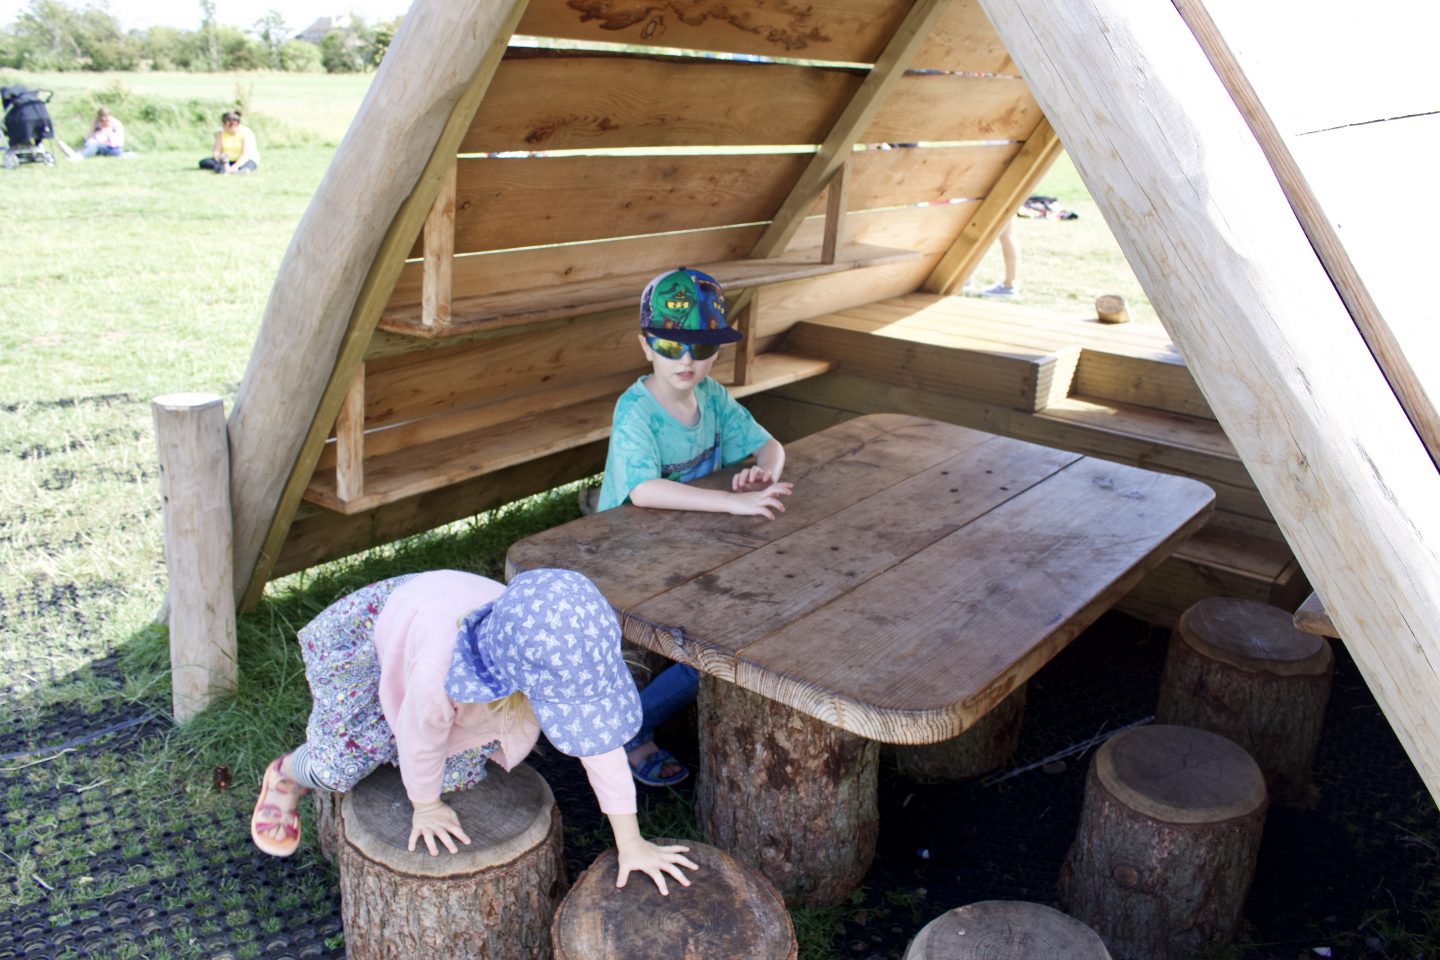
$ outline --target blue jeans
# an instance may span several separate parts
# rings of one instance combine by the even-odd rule
[[[87,141],[84,145],[81,152],[81,156],[87,158],[98,155],[108,157],[120,157],[123,152],[121,148],[107,145],[103,145],[93,141]]]
[[[642,723],[639,733],[624,746],[628,752],[653,740],[655,728],[694,700],[698,693],[698,672],[692,667],[678,663],[671,666],[655,677],[640,693],[642,709]]]

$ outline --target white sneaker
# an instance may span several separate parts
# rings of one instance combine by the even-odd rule
[[[979,296],[991,298],[1010,298],[1016,296],[1016,288],[1002,283],[998,283],[980,292]]]

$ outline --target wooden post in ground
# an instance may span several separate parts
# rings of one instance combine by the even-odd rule
[[[753,867],[774,884],[790,906],[838,904],[859,885],[873,859],[879,824],[877,797],[878,744],[812,718],[781,703],[702,673],[699,706],[701,768],[697,788],[697,808],[700,826],[709,841]],[[753,755],[736,747],[742,744],[754,745]]]
[[[219,695],[234,690],[238,680],[232,558],[232,525],[229,494],[229,457],[222,398],[206,393],[179,393],[160,396],[152,401],[164,515],[173,711],[177,722],[186,722]]]

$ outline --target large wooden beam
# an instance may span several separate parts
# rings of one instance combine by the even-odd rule
[[[921,47],[946,4],[946,0],[917,0],[838,119],[750,254],[760,258],[774,256],[783,250],[835,173],[845,164],[860,136],[868,126]]]
[[[1051,124],[1043,116],[1004,173],[990,190],[970,221],[958,236],[924,284],[926,292],[952,294],[969,279],[1005,225],[1028,196],[1062,150],[1061,143]]]
[[[429,211],[479,101],[525,8],[525,0],[417,0],[409,12],[294,236],[276,278],[257,341],[229,419],[236,592],[242,607],[257,601],[334,419],[409,249]]]
[[[1365,342],[1425,444],[1433,461],[1440,466],[1440,414],[1374,299],[1271,116],[1205,6],[1200,0],[1173,0],[1245,118],[1275,172],[1295,214],[1337,290]]]
[[[1440,730],[1434,719],[1440,680],[1440,476],[1303,233],[1266,158],[1190,31],[1172,6],[1108,0],[981,0],[987,13],[1066,146],[1159,314],[1315,587],[1325,597],[1341,635],[1433,796],[1440,799]]]

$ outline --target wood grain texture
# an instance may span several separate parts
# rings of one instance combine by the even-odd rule
[[[458,161],[456,250],[461,253],[749,223],[770,219],[805,166],[808,156],[789,154],[606,156],[526,158],[463,158]]]
[[[453,294],[453,277],[456,201],[456,167],[452,163],[445,175],[422,230],[421,241],[424,250],[421,312],[421,324],[430,329],[449,324]]]
[[[335,474],[318,470],[305,493],[306,500],[346,514],[362,513],[386,503],[402,500],[557,453],[583,447],[609,437],[616,393],[608,392],[602,396],[562,406],[548,406],[543,396],[529,398],[532,412],[506,419],[484,416],[485,425],[460,434],[444,430],[438,438],[396,447],[393,451],[368,458],[366,465],[366,485],[362,495],[344,499],[338,496]],[[771,352],[753,360],[751,382],[731,387],[736,396],[826,372],[830,363]],[[734,377],[730,365],[716,365],[712,372],[723,382]],[[410,433],[418,440],[426,435]]]
[[[973,218],[960,233],[925,282],[924,289],[932,293],[950,293],[958,290],[971,275],[1002,229],[1052,164],[1062,149],[1058,136],[1048,120],[1042,114],[1002,175],[993,180]]]
[[[403,262],[403,252],[413,244],[465,129],[518,21],[523,3],[417,1],[411,8],[295,234],[283,261],[228,422],[230,444],[236,595],[241,608],[258,602],[328,433]]]
[[[1172,638],[1159,691],[1156,722],[1204,729],[1233,741],[1247,751],[1263,772],[1271,802],[1304,808],[1313,806],[1319,795],[1310,777],[1331,689],[1334,659],[1328,640],[1296,631],[1285,611],[1253,601],[1209,598],[1185,611]]]
[[[362,496],[364,488],[365,426],[364,420],[365,398],[365,367],[363,362],[356,372],[337,416],[334,443],[326,448],[333,448],[332,465],[335,469],[337,498],[345,502]]]
[[[1327,637],[1338,638],[1335,626],[1318,594],[1311,592],[1296,610],[1293,616],[1293,622],[1296,628],[1305,632]]]
[[[653,883],[637,881],[617,890],[618,856],[614,848],[602,852],[578,878],[556,912],[551,932],[556,960],[636,960],[640,958],[683,957],[687,960],[795,960],[799,952],[792,923],[779,894],[765,877],[722,850],[698,841],[651,838],[655,844],[688,846],[687,855],[700,869],[690,874],[690,887],[670,886],[670,896],[662,897]]]
[[[901,143],[985,140],[994,141],[1023,141],[1030,137],[1042,118],[1038,106],[1022,81],[1017,78],[978,77],[943,74],[906,74],[896,85],[858,139],[863,143]]]
[[[548,56],[504,60],[461,145],[460,153],[685,146],[697,147],[818,144],[863,78],[857,71],[745,62],[555,52]],[[787,93],[783,98],[771,96],[779,88]]]
[[[767,257],[786,247],[795,230],[840,165],[844,164],[860,136],[903,76],[921,42],[945,5],[941,0],[916,0],[906,11],[903,19],[888,36],[883,50],[860,86],[838,117],[782,204],[774,209],[771,222],[751,253],[754,257]]]
[[[1029,960],[1042,957],[1052,960],[1110,960],[1110,955],[1100,937],[1082,923],[1053,908],[1036,903],[992,900],[971,904],[948,911],[922,928],[908,947],[903,960]]]
[[[1411,361],[1389,320],[1384,316],[1331,219],[1236,56],[1200,0],[1177,0],[1175,5],[1243,116],[1276,176],[1300,224],[1375,361],[1435,463],[1440,466],[1440,414],[1436,410],[1435,387],[1420,379],[1421,367]],[[1402,245],[1373,235],[1364,239],[1381,248],[1379,260],[1395,254]],[[1434,142],[1417,138],[1416,144]],[[1353,231],[1346,238],[1356,243]],[[1385,282],[1383,274],[1374,278]]]
[[[1263,779],[1253,760],[1237,745],[1209,732],[1174,726],[1149,726],[1122,733],[1103,744],[1091,765],[1079,830],[1060,873],[1060,902],[1070,915],[1092,927],[1116,955],[1123,957],[1178,958],[1227,947],[1235,934],[1252,878],[1267,806]]]
[[[405,307],[388,310],[382,320],[387,331],[429,337],[451,337],[479,330],[525,325],[633,306],[653,275],[651,267],[641,273],[617,275],[585,282],[573,282],[548,288],[512,291],[468,297],[453,303],[450,320],[443,328],[426,325],[424,312]],[[823,250],[802,250],[783,257],[686,264],[715,278],[729,294],[731,310],[738,317],[745,309],[732,294],[762,286],[916,259],[921,254],[908,250],[850,244],[832,251],[827,261]]]
[[[172,705],[176,721],[183,723],[238,686],[238,670],[232,576],[232,519],[228,483],[229,463],[222,398],[211,394],[184,393],[158,396],[151,402],[158,457],[163,510]]]
[[[765,876],[776,886],[788,906],[832,906],[844,902],[865,876],[873,859],[880,826],[876,789],[879,761],[877,745],[709,675],[701,676],[699,729],[701,762],[696,797],[697,818],[705,836]]]
[[[1027,696],[1028,684],[1021,684],[965,732],[956,737],[933,744],[894,746],[893,754],[897,769],[909,779],[924,783],[933,783],[974,778],[990,772],[1011,762],[1019,741]]]
[[[1054,654],[1206,519],[1213,493],[1194,481],[1105,464],[929,421],[880,415],[852,420],[792,444],[786,474],[805,495],[772,522],[701,514],[679,529],[633,507],[620,508],[528,538],[510,548],[509,572],[565,562],[589,575],[620,610],[627,638],[862,736],[887,742],[928,743],[959,734]],[[639,582],[627,572],[642,562],[671,571],[667,582]]]
[[[1017,74],[1016,66],[995,31],[978,0],[950,0],[910,65],[915,69],[938,70],[1012,76]]]
[[[823,5],[800,5],[761,0],[634,0],[536,0],[530,4],[518,31],[522,34],[587,41],[663,46],[688,50],[703,50],[864,63],[873,62],[908,10],[908,0],[834,0]]]
[[[397,769],[383,765],[346,795],[341,808],[342,840],[339,846],[339,874],[347,956],[362,960],[398,960],[415,957],[417,945],[458,960],[527,960],[549,954],[549,925],[565,887],[561,821],[548,785],[524,763],[507,773],[493,766],[485,779],[471,789],[445,796],[472,842],[432,857],[425,849],[407,850],[412,811]]]
[[[1168,5],[1141,8],[1096,0],[1083,6],[1040,0],[983,4],[1112,227],[1131,264],[1317,590],[1332,606],[1337,628],[1432,795],[1440,798],[1440,738],[1435,735],[1432,706],[1440,697],[1440,641],[1430,627],[1440,615],[1440,474],[1339,299],[1250,130],[1179,15]],[[1058,47],[1104,36],[1107,56],[1055,57]]]
[[[667,265],[732,261],[746,256],[763,228],[754,225],[700,230],[680,234],[619,239],[520,251],[502,251],[458,258],[454,264],[454,287],[461,297],[510,291],[543,290],[554,285],[585,282],[626,274],[656,274]],[[966,203],[915,208],[850,212],[847,218],[851,243],[932,253],[945,248],[961,221],[968,217]],[[413,262],[405,265],[387,308],[387,314],[419,303],[421,292],[421,263]],[[807,219],[780,258],[793,258],[796,252],[820,247],[823,233],[823,216],[817,215]],[[633,296],[638,305],[639,290]]]

